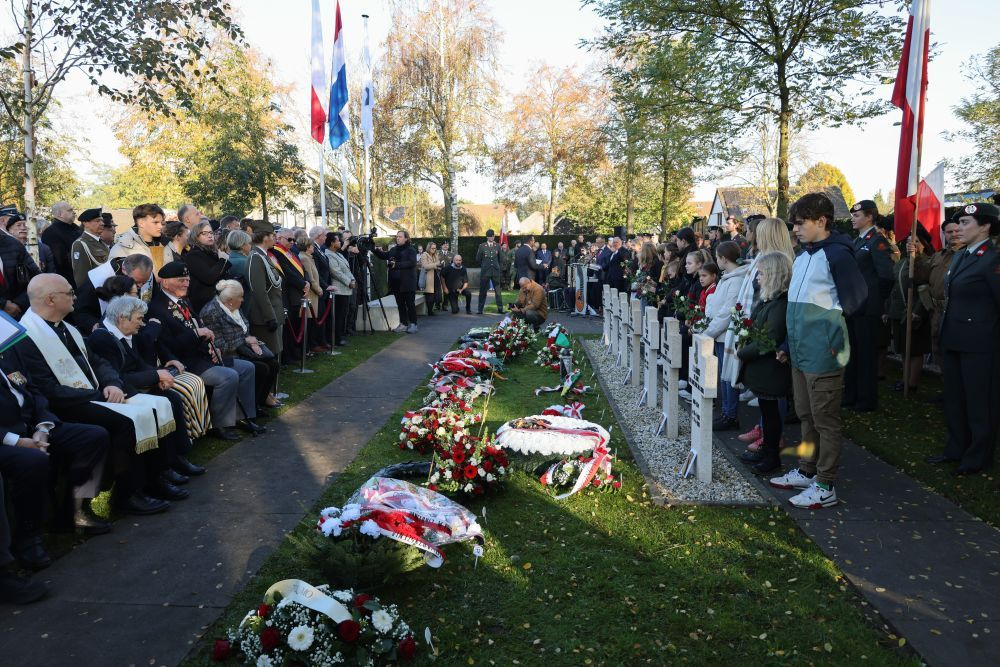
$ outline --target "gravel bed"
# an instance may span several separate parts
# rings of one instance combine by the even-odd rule
[[[642,390],[641,386],[622,385],[627,369],[618,366],[597,340],[583,340],[582,343],[595,372],[601,379],[607,399],[614,404],[619,420],[633,453],[654,491],[669,503],[695,504],[765,505],[767,503],[740,470],[736,470],[718,446],[712,448],[713,480],[711,484],[703,484],[694,477],[682,478],[680,472],[690,448],[690,420],[689,403],[682,399],[680,405],[679,437],[675,439],[654,435],[661,413],[659,407],[654,409],[636,405]]]

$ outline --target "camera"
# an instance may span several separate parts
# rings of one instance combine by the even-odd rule
[[[375,247],[374,239],[377,234],[377,230],[373,227],[368,234],[351,236],[349,239],[348,243],[354,245],[359,248],[359,250],[367,252],[373,250]]]

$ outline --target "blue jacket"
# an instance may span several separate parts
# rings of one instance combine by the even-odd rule
[[[786,316],[788,346],[792,365],[805,373],[816,374],[832,373],[846,366],[851,355],[845,319],[865,306],[868,294],[868,288],[855,260],[851,240],[841,233],[833,232],[827,239],[806,245],[803,252],[794,260]]]

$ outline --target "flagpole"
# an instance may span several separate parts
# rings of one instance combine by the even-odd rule
[[[365,195],[364,210],[365,224],[372,228],[371,207],[370,176],[370,151],[368,141],[363,139],[364,147],[364,167]],[[369,16],[363,13],[364,37],[364,43],[367,49],[368,41],[368,24]],[[370,60],[364,64],[369,69],[366,73],[366,81],[371,81]]]
[[[320,146],[319,157],[320,198],[321,218],[321,225],[327,227],[327,202],[325,188],[325,142]]]
[[[346,141],[341,152],[341,168],[343,215],[343,220],[344,228],[353,234],[356,232],[352,227],[349,220],[349,206],[348,195],[347,174],[348,162],[347,151],[348,149]]]

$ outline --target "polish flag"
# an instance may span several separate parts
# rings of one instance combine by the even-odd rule
[[[318,142],[322,144],[325,138],[325,126],[327,118],[327,114],[322,102],[327,86],[323,50],[322,22],[320,12],[319,0],[312,0],[311,72],[311,135]]]
[[[509,212],[505,211],[502,219],[500,231],[499,245],[502,247],[508,247],[508,229],[507,220]]]
[[[924,118],[924,107],[927,85],[927,68],[930,38],[929,21],[929,10],[930,0],[912,0],[902,54],[891,101],[903,111],[895,190],[896,198],[894,209],[894,229],[896,237],[900,239],[909,234],[913,220],[919,181],[919,156]]]
[[[940,250],[942,246],[942,227],[944,219],[944,163],[941,162],[920,182],[916,198],[918,220],[929,233],[935,250]]]

